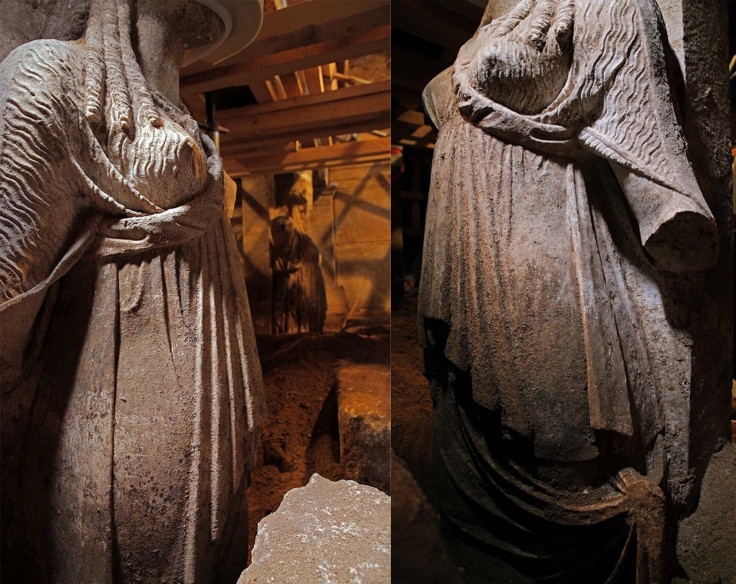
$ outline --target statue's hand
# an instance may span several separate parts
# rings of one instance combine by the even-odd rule
[[[522,0],[515,8],[505,15],[484,27],[491,36],[498,38],[503,37],[513,42],[521,42],[529,46],[536,48],[538,52],[564,52],[572,38],[572,34],[575,5],[575,0]]]
[[[558,54],[564,53],[567,48],[572,37],[572,33],[574,13],[574,0],[530,0],[519,4],[528,4],[528,12],[524,11],[520,12],[513,22],[513,29],[526,44],[535,48],[539,52]]]
[[[556,98],[567,80],[571,59],[573,21],[575,4],[573,0],[523,0],[514,10],[481,30],[475,45],[476,56],[471,59],[469,72],[472,84],[478,92],[520,113],[529,114],[540,112]]]

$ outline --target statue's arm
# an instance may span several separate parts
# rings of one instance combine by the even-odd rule
[[[662,185],[642,174],[638,173],[615,162],[609,161],[631,210],[638,223],[641,243],[658,268],[668,271],[680,272],[705,269],[714,263],[718,256],[718,233],[715,221],[699,192],[689,196]]]
[[[16,49],[0,65],[0,302],[23,294],[47,278],[75,238],[89,206],[88,200],[81,195],[70,166],[73,152],[78,148],[73,126],[78,114],[70,89],[73,81],[64,44],[57,41],[34,41]]]
[[[455,98],[452,79],[453,69],[452,66],[435,77],[424,89],[422,96],[425,111],[434,125],[435,129],[440,130],[447,119],[449,109]]]
[[[74,148],[72,135],[68,131],[68,121],[76,117],[76,111],[64,111],[64,91],[69,97],[66,59],[63,46],[55,46],[56,41],[34,41],[16,49],[0,63],[0,340],[0,387],[13,387],[27,370],[26,359],[33,354],[31,344],[42,337],[50,302],[46,302],[50,286],[65,272],[82,250],[74,239],[88,202],[80,196],[69,168],[70,153]]]
[[[598,28],[609,8],[599,0],[601,10],[587,35],[582,35],[580,51],[587,76],[578,82],[586,88],[587,77],[594,78],[601,93],[600,115],[578,135],[583,147],[608,160],[638,225],[642,244],[658,268],[678,272],[704,269],[716,262],[718,254],[718,233],[715,221],[702,193],[687,154],[687,145],[678,118],[668,75],[665,26],[655,0],[622,0],[613,7],[617,11],[609,24],[615,28],[610,40]],[[626,23],[633,19],[638,24],[633,28]],[[610,63],[605,68],[599,63]]]

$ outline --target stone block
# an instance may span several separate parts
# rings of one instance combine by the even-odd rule
[[[276,512],[260,521],[252,555],[253,561],[240,577],[237,584],[343,584],[347,583],[384,584],[391,581],[391,512],[390,497],[372,487],[345,480],[333,482],[315,473],[306,486],[288,491]]]
[[[373,364],[357,364],[342,362],[338,372],[338,415],[340,439],[340,457],[349,476],[358,482],[372,485],[388,493],[390,481],[390,371],[387,365]]]

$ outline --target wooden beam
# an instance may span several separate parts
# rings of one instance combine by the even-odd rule
[[[304,4],[293,6],[264,15],[263,24],[256,40],[242,51],[219,64],[219,66],[227,66],[250,61],[256,58],[325,42],[345,35],[373,29],[390,24],[390,0],[353,0],[340,2],[332,0],[312,0]],[[185,76],[204,71],[212,67],[202,61],[186,67],[181,74]]]
[[[271,100],[265,100],[262,102],[272,101],[276,101],[280,99],[280,98],[274,84],[274,80],[265,80],[265,84],[271,98]]]
[[[242,145],[223,149],[223,157],[246,159],[257,161],[262,159],[267,160],[288,159],[293,162],[298,160],[312,162],[316,160],[340,158],[359,155],[389,153],[390,149],[391,139],[387,137],[358,141],[344,142],[329,146],[303,148],[299,150],[294,149],[295,143],[291,142],[283,145],[281,149],[265,152],[261,149],[243,149]],[[299,155],[295,159],[293,155]]]
[[[304,165],[300,164],[291,166],[254,170],[240,164],[236,159],[225,163],[225,171],[233,178],[239,178],[246,175],[253,174],[278,174],[292,172],[297,172],[303,170],[313,170],[321,168],[334,168],[346,166],[351,166],[357,163],[363,164],[390,163],[390,159],[383,155],[378,155],[354,160],[340,159],[312,165]]]
[[[245,61],[186,76],[181,79],[181,94],[188,95],[221,89],[228,87],[247,85],[256,81],[263,81],[274,76],[321,65],[331,61],[342,60],[364,55],[390,50],[390,24],[376,28],[345,35],[322,42],[255,58]]]
[[[234,118],[242,118],[244,114],[266,114],[288,110],[292,113],[296,108],[333,103],[338,103],[357,98],[379,95],[390,100],[391,80],[384,80],[369,84],[344,88],[335,91],[297,97],[261,104],[250,105],[236,108],[225,109],[218,112],[218,117],[224,120],[230,120]],[[385,107],[389,108],[391,104],[387,102]]]
[[[412,126],[420,126],[424,125],[424,113],[420,111],[414,110],[407,110],[399,113],[394,109],[392,112],[395,121],[401,123],[406,124]]]
[[[265,146],[260,142],[249,142],[233,143],[227,148],[229,156],[243,156],[247,157],[256,156],[266,156],[296,152],[300,150],[298,141],[291,140],[287,142],[270,143]]]
[[[403,121],[399,119],[394,119],[392,125],[392,135],[395,141],[404,138],[424,139],[427,136],[433,132],[430,126],[423,123],[424,119],[424,116],[422,112],[410,112],[416,114],[416,119],[414,119],[410,122]],[[415,121],[421,123],[414,123]]]
[[[336,136],[347,135],[387,129],[390,121],[385,114],[379,117],[366,119],[360,122],[352,122],[344,124],[329,125],[307,129],[299,132],[288,131],[268,136],[242,138],[235,135],[229,134],[221,138],[221,147],[225,148],[237,145],[251,145],[256,144],[260,147],[265,148],[295,140],[303,143],[307,143],[315,138],[327,136]]]
[[[392,134],[391,138],[393,143],[416,148],[433,148],[436,140],[436,135],[429,126],[423,126],[412,131],[410,127],[394,125],[392,128]]]
[[[326,77],[328,78],[329,82],[329,90],[336,90],[339,88],[338,81],[336,77],[337,67],[336,63],[333,62],[328,64]]]
[[[304,133],[317,132],[313,137],[336,135],[326,129],[377,119],[384,119],[384,124],[373,129],[390,126],[390,80],[370,84],[346,88],[333,91],[219,111],[219,121],[230,130],[230,134],[233,139],[257,140],[261,138],[280,136],[302,139]]]
[[[299,83],[302,95],[307,95],[324,92],[324,83],[321,72],[322,68],[323,67],[319,66],[303,70],[299,70],[294,73]],[[323,141],[319,138],[313,140],[314,146],[321,146]],[[331,138],[328,138],[327,142],[331,143]]]
[[[315,168],[341,166],[369,161],[390,160],[391,138],[378,139],[309,148],[305,148],[297,152],[280,153],[265,155],[233,156],[226,150],[222,151],[226,171],[232,176],[238,176],[244,173],[260,173],[281,172],[311,169]]]
[[[288,98],[292,98],[297,97],[302,95],[301,88],[295,72],[293,72],[287,75],[281,76],[286,92]]]
[[[303,70],[298,70],[294,72],[298,87],[299,95],[307,95],[310,93],[307,87],[307,83],[306,78]]]
[[[249,85],[250,89],[254,96],[257,102],[261,103],[273,101],[271,94],[265,82],[256,82]]]
[[[428,125],[422,125],[416,129],[412,132],[411,136],[418,139],[425,140],[434,138],[434,133],[432,127]]]
[[[275,75],[273,81],[273,85],[276,91],[279,100],[284,100],[289,98],[281,78],[279,75]]]
[[[325,91],[323,75],[321,66],[315,67],[303,70],[304,78],[305,76],[307,94],[315,94],[322,93]]]
[[[203,95],[193,95],[186,98],[187,97],[182,97],[185,106],[193,118],[197,119],[199,121],[206,121],[206,113],[205,100]]]

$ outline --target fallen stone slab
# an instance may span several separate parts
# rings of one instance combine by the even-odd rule
[[[375,488],[348,480],[333,482],[315,473],[306,486],[288,491],[277,511],[260,521],[252,554],[252,563],[241,575],[237,584],[389,584],[391,580],[391,512],[390,497]]]
[[[390,368],[376,364],[357,364],[341,361],[338,373],[338,416],[340,440],[340,459],[344,466],[349,477],[360,483],[374,486],[388,493],[390,482],[391,417],[390,408]]]

